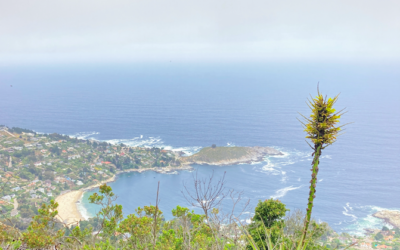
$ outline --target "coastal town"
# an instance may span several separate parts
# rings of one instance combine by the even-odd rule
[[[116,145],[94,140],[85,140],[58,134],[39,134],[27,129],[2,127],[0,129],[0,202],[2,219],[7,218],[13,221],[18,228],[25,229],[30,223],[32,216],[36,215],[41,204],[54,200],[59,203],[58,213],[58,219],[68,226],[75,225],[84,219],[76,207],[84,192],[114,180],[117,174],[125,172],[135,171],[140,172],[150,170],[166,173],[190,167],[184,162],[193,161],[198,158],[202,160],[206,156],[210,159],[208,151],[203,150],[195,157],[184,159],[181,152],[177,152],[156,148],[130,147],[123,144]],[[333,232],[323,238],[323,244],[332,249],[343,249],[351,245],[350,249],[387,249],[400,250],[400,231],[396,215],[400,218],[400,212],[379,212],[375,217],[380,218],[388,222],[390,229],[385,226],[380,229],[366,229],[364,236],[356,236],[345,233],[338,234]],[[269,154],[281,154],[277,151],[269,148],[254,148],[250,153],[258,152],[253,158],[258,159],[267,149]],[[230,148],[244,161],[248,161],[247,157],[243,152],[250,149],[242,148]],[[220,153],[218,157],[214,162],[220,162]]]
[[[1,217],[9,217],[15,220],[18,227],[22,229],[26,228],[40,205],[54,199],[60,204],[59,211],[60,218],[67,224],[72,224],[84,219],[78,212],[74,203],[78,202],[83,192],[107,182],[112,181],[118,173],[133,171],[145,171],[149,169],[163,173],[174,171],[182,166],[178,158],[181,153],[157,148],[149,148],[131,147],[121,144],[117,145],[93,140],[84,140],[58,134],[39,134],[29,130],[17,128],[8,128],[3,125],[0,129],[0,195]]]

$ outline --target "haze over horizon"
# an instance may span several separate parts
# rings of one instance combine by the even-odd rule
[[[372,0],[362,1],[358,0],[320,1],[311,0],[301,1],[263,1],[259,0],[245,1],[184,1],[180,0],[162,1],[130,1],[124,0],[112,1],[79,1],[75,0],[56,2],[48,0],[32,1],[10,1],[0,0],[0,65],[48,63],[139,62],[157,62],[170,61],[191,62],[195,61],[220,62],[266,61],[271,62],[303,61],[356,62],[400,62],[400,17],[398,13],[400,2],[394,0],[380,1]]]

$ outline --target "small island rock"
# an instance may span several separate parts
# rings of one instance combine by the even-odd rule
[[[267,147],[257,147],[215,147],[217,148],[207,147],[202,149],[197,153],[193,155],[186,157],[180,158],[181,163],[191,165],[189,164],[210,165],[216,165],[220,166],[227,165],[234,165],[244,163],[258,162],[263,161],[263,157],[270,155],[283,155],[281,152],[273,148]]]

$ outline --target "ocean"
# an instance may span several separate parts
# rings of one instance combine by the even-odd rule
[[[220,167],[215,166],[193,166],[202,178],[214,173],[217,177],[226,172],[226,187],[243,192],[243,200],[250,199],[250,204],[247,212],[250,216],[258,201],[273,198],[281,200],[290,210],[306,208],[311,164],[311,150],[305,141],[305,134],[298,120],[299,112],[307,116],[310,112],[306,104],[307,98],[316,95],[318,81],[320,91],[330,97],[340,93],[337,109],[347,108],[341,123],[350,123],[337,142],[323,151],[318,178],[317,191],[313,215],[315,219],[327,222],[335,231],[361,235],[364,228],[382,227],[385,223],[371,216],[374,212],[384,209],[400,209],[400,108],[400,73],[398,64],[334,63],[184,63],[164,62],[166,63],[127,64],[12,66],[0,67],[0,124],[32,129],[38,132],[49,133],[55,132],[68,135],[136,146],[157,147],[183,151],[190,155],[205,147],[214,144],[218,146],[271,146],[285,153],[283,157],[266,157],[263,162]],[[182,194],[185,182],[190,189],[193,172],[179,171],[170,175],[151,172],[121,174],[111,186],[118,197],[117,203],[124,205],[124,214],[133,213],[137,207],[155,203],[157,184],[160,180],[160,206],[166,219],[172,218],[171,210],[177,205],[191,207]],[[87,216],[93,216],[97,208],[86,201],[91,192],[86,192],[80,209]],[[231,204],[227,200],[221,209],[227,212]]]

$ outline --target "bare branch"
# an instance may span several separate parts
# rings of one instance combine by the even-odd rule
[[[225,188],[225,179],[226,171],[220,179],[214,180],[215,176],[214,170],[211,175],[211,176],[203,178],[199,178],[197,170],[194,176],[193,174],[193,180],[194,190],[193,192],[189,190],[187,184],[183,183],[186,192],[181,191],[184,197],[191,206],[197,207],[202,209],[207,219],[209,218],[209,213],[213,208],[217,208],[221,203],[224,198],[228,195]]]

